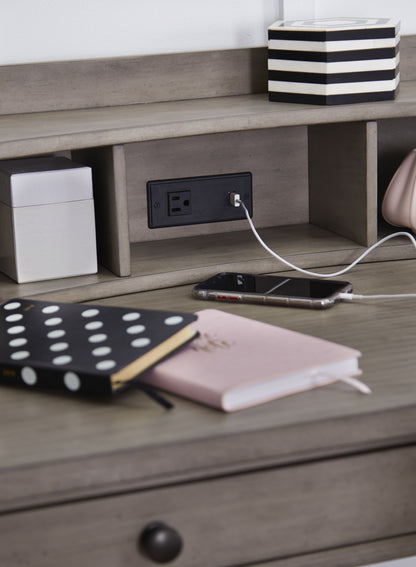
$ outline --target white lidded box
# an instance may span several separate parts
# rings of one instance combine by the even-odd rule
[[[93,273],[97,272],[97,260],[94,207],[91,168],[77,164],[64,157],[46,157],[6,160],[0,161],[0,270],[19,283],[66,277]]]

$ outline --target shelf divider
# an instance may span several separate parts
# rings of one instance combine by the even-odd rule
[[[131,272],[129,229],[125,157],[123,144],[113,146],[73,152],[74,159],[92,167],[94,184],[94,195],[96,218],[98,253],[99,263],[110,270],[117,276],[129,276]]]
[[[314,224],[350,239],[364,246],[372,245],[377,239],[377,123],[373,121],[363,122],[340,123],[316,125],[308,127],[309,171],[310,220]]]

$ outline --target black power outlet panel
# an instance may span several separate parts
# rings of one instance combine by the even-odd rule
[[[244,219],[245,215],[242,207],[235,207],[231,205],[229,195],[233,192],[238,193],[252,217],[252,176],[250,172],[175,179],[152,181],[147,182],[147,194],[148,224],[149,228],[156,228]]]

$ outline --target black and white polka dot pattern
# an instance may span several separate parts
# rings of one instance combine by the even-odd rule
[[[86,306],[81,304],[55,303],[20,299],[8,301],[0,307],[0,334],[6,346],[0,348],[0,363],[4,377],[10,382],[19,381],[29,387],[60,387],[73,392],[84,391],[111,393],[111,377],[197,318],[193,315],[149,310],[135,310],[104,306]]]

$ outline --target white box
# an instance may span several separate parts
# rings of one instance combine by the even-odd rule
[[[325,105],[369,102],[394,99],[399,87],[400,78],[399,69],[400,21],[395,19],[379,18],[361,18],[342,17],[312,20],[278,21],[268,28],[268,81],[269,101]]]
[[[0,161],[0,270],[19,283],[66,277],[93,273],[97,273],[97,260],[94,207],[91,168],[74,163],[70,160],[62,157],[44,157]]]

